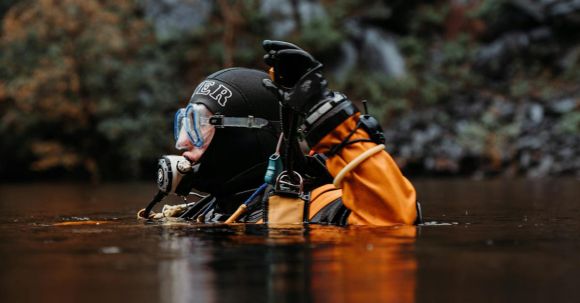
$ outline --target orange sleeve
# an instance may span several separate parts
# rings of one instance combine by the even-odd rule
[[[378,225],[413,224],[416,218],[416,193],[414,187],[403,175],[391,156],[385,151],[380,151],[361,163],[351,171],[347,173],[341,183],[342,191],[342,198],[344,205],[352,211],[348,219],[348,224],[361,225]],[[359,142],[345,146],[337,155],[329,158],[326,163],[330,174],[334,177],[350,162],[364,152],[377,145],[372,142]],[[356,114],[348,119],[327,135],[312,149],[318,153],[328,152],[329,148],[340,143],[355,127],[360,115]],[[360,127],[349,140],[368,138],[368,134]]]

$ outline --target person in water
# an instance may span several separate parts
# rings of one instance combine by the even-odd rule
[[[233,222],[260,223],[274,220],[280,200],[283,206],[281,213],[287,212],[288,205],[304,205],[295,208],[303,222],[340,225],[378,225],[413,224],[419,222],[420,214],[413,185],[405,178],[390,155],[385,151],[382,133],[377,121],[369,115],[362,114],[344,94],[329,90],[321,71],[322,65],[307,52],[288,42],[266,40],[262,43],[266,54],[263,61],[270,67],[270,73],[244,68],[229,68],[213,73],[197,86],[186,108],[180,109],[175,115],[175,130],[176,148],[184,151],[182,155],[197,167],[187,179],[189,187],[209,194],[197,203],[189,204],[176,216],[201,222]],[[282,158],[284,173],[274,167],[280,164]],[[267,171],[271,174],[269,181],[263,179]],[[304,154],[304,145],[311,151]],[[300,201],[304,204],[297,204],[287,201]]]

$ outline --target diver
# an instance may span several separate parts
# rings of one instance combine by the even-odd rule
[[[265,40],[262,45],[265,51],[264,61],[270,68],[269,73],[245,68],[228,68],[210,75],[196,87],[187,106],[176,113],[174,121],[174,135],[177,149],[184,151],[182,156],[166,156],[161,159],[158,175],[159,194],[138,216],[149,219],[172,217],[208,223],[234,222],[280,224],[387,225],[420,223],[421,215],[414,187],[404,176],[384,147],[384,137],[378,121],[366,113],[362,114],[344,94],[330,90],[321,72],[322,64],[301,48],[288,42]],[[170,192],[187,197],[192,189],[206,194],[199,201],[172,207],[166,205],[161,213],[152,212],[153,205]]]

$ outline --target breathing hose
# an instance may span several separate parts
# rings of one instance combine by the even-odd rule
[[[152,200],[147,206],[142,213],[140,211],[139,213],[140,218],[149,219],[149,216],[154,206],[159,202],[168,194],[160,190],[157,193]]]

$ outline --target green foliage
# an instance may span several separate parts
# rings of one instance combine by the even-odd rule
[[[303,27],[300,32],[301,33],[297,42],[300,45],[308,45],[310,50],[314,52],[323,52],[337,47],[344,37],[335,24],[333,24],[332,19],[324,18],[318,18],[320,19],[315,19],[303,25]]]
[[[500,17],[507,2],[506,0],[485,0],[487,1],[482,1],[481,5],[476,9],[470,12],[469,15],[472,18],[480,18],[485,20],[488,22],[495,22],[498,17]]]
[[[421,69],[428,61],[427,51],[428,47],[427,42],[415,36],[404,36],[399,39],[399,46],[402,53],[405,57],[408,68],[414,71]]]
[[[461,92],[469,89],[479,81],[478,77],[473,74],[470,66],[475,46],[470,36],[466,33],[461,33],[456,39],[448,40],[442,40],[442,33],[445,21],[449,13],[449,6],[437,4],[422,4],[412,13],[409,19],[409,34],[398,38],[398,45],[405,58],[408,74],[398,79],[391,79],[383,76],[371,75],[365,75],[364,71],[358,70],[350,75],[346,85],[342,88],[359,99],[367,98],[387,103],[378,107],[385,109],[385,116],[389,116],[391,111],[405,111],[414,106],[438,104],[447,101],[452,94]],[[364,82],[359,80],[364,78]]]
[[[518,98],[528,95],[530,91],[530,86],[528,81],[524,79],[515,79],[517,80],[513,81],[511,86],[510,87],[510,94],[515,97]]]
[[[382,120],[386,119],[393,114],[403,112],[410,108],[414,99],[413,97],[417,92],[417,79],[410,77],[405,77],[397,78],[387,77],[377,74],[367,74],[360,69],[356,74],[341,86],[339,90],[348,91],[350,99],[357,101],[368,100],[369,108],[370,112]],[[355,80],[364,78],[366,81],[361,81]]]
[[[458,143],[464,148],[472,155],[480,155],[485,153],[485,149],[486,147],[485,143],[489,135],[489,131],[481,123],[475,122],[467,122],[458,130],[457,137]]]
[[[469,40],[469,36],[463,34],[455,39],[448,41],[444,43],[442,48],[442,52],[444,59],[444,64],[456,65],[466,63],[470,57]]]
[[[424,35],[433,34],[440,30],[449,12],[449,7],[446,3],[444,4],[427,4],[419,5],[417,11],[410,20],[410,28],[412,32],[416,35]]]
[[[558,125],[558,129],[562,132],[567,134],[572,135],[578,136],[580,133],[580,112],[578,111],[574,111],[564,115],[562,119],[560,121]]]
[[[563,61],[563,65],[564,69],[563,74],[563,78],[571,82],[580,83],[580,45],[578,45],[571,50]]]
[[[30,150],[34,156],[30,169],[41,171],[62,167],[70,169],[81,168],[94,178],[117,176],[137,176],[145,162],[154,159],[168,144],[166,132],[171,128],[160,123],[174,105],[175,80],[177,75],[153,44],[146,24],[135,15],[133,3],[118,4],[114,1],[47,1],[25,2],[13,7],[4,20],[4,31],[0,42],[3,49],[0,66],[1,84],[0,99],[9,109],[1,114],[4,122],[0,131],[2,137],[23,137],[27,138],[9,147]],[[13,154],[14,159],[24,162],[29,153]]]
[[[449,82],[445,81],[436,75],[425,75],[423,84],[419,92],[419,96],[422,101],[427,104],[434,104],[442,100],[449,94],[450,86]]]
[[[95,178],[142,176],[142,168],[151,164],[158,155],[172,151],[171,132],[172,115],[176,108],[184,105],[195,85],[208,74],[230,65],[253,67],[263,70],[261,40],[269,38],[271,17],[260,13],[261,0],[233,0],[214,2],[206,25],[188,31],[176,32],[162,38],[154,31],[153,22],[142,15],[147,1],[81,0],[38,0],[22,1],[1,1],[0,74],[0,152],[10,158],[0,168],[0,176],[12,166],[23,165],[34,171],[49,171],[62,168]],[[406,74],[396,78],[369,72],[358,64],[341,83],[330,83],[356,101],[369,100],[371,112],[387,121],[391,117],[425,106],[444,106],[456,96],[486,94],[517,102],[532,97],[546,103],[576,90],[580,77],[580,47],[571,44],[566,56],[561,59],[561,71],[547,67],[541,53],[530,48],[530,56],[515,56],[511,60],[490,62],[499,70],[510,71],[497,78],[488,76],[477,64],[477,54],[488,42],[481,32],[498,22],[506,23],[507,0],[489,0],[477,2],[433,2],[320,0],[328,15],[303,24],[284,39],[298,44],[322,59],[336,59],[341,43],[348,39],[359,48],[360,37],[344,24],[347,19],[362,20],[362,25],[382,29],[394,35],[405,61]],[[458,133],[461,145],[475,153],[481,153],[514,137],[519,126],[498,121],[493,113],[486,113],[480,121],[469,122]],[[557,127],[562,132],[578,134],[578,112],[565,114]]]
[[[342,20],[347,17],[362,6],[359,0],[334,0],[332,1],[321,1],[324,5],[327,10],[328,10],[329,14],[333,20]]]

